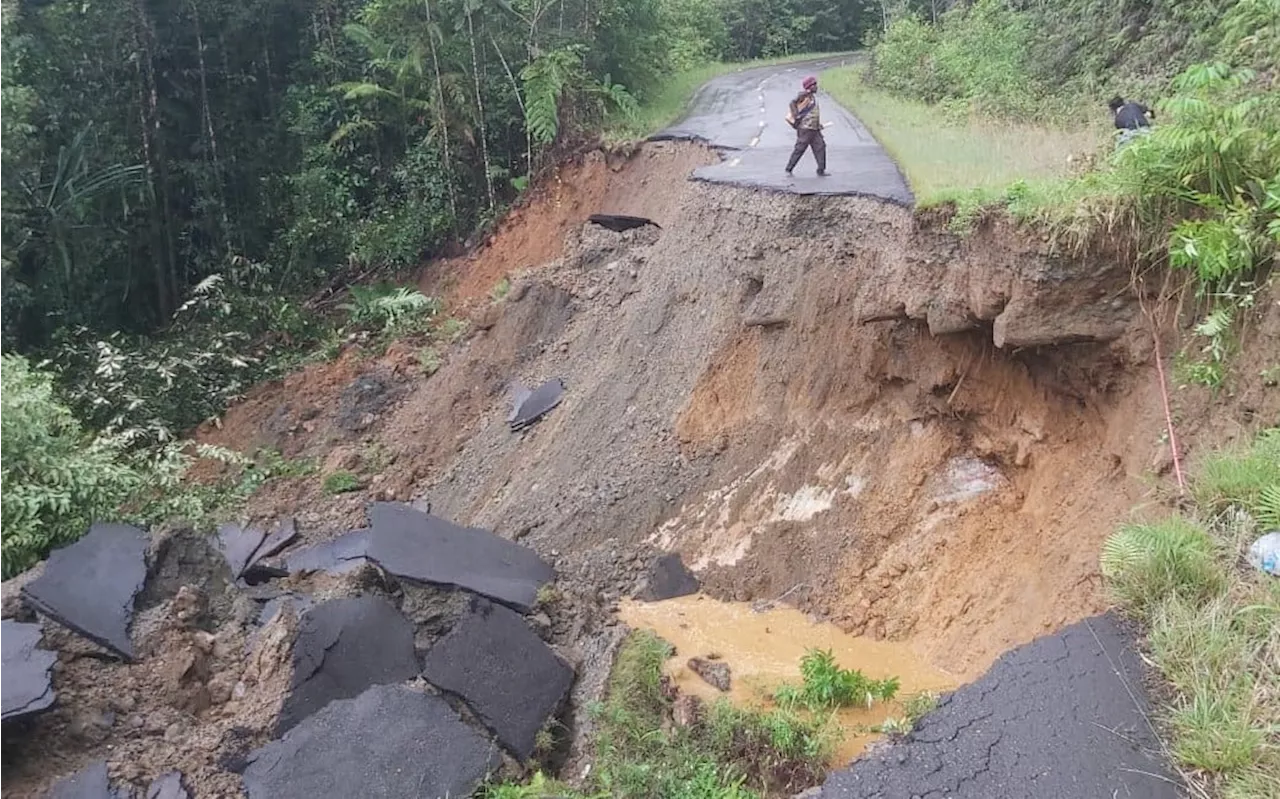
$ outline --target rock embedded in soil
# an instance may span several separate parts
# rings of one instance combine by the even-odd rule
[[[688,660],[687,667],[696,674],[705,682],[723,692],[729,692],[731,685],[731,669],[726,662],[705,658],[695,657]]]
[[[554,579],[554,570],[531,549],[507,540],[487,530],[462,527],[399,503],[376,502],[370,514],[372,529],[367,555],[396,578],[460,588],[490,598],[524,613],[535,605],[538,588]]]
[[[0,623],[0,645],[3,651],[3,678],[0,682],[2,690],[2,716],[5,721],[22,717],[47,709],[53,705],[55,698],[50,671],[57,658],[56,653],[39,648],[42,632],[40,625],[23,623],[7,619]]]
[[[376,596],[329,600],[310,609],[302,616],[293,652],[293,672],[289,693],[285,696],[276,732],[283,733],[332,702],[357,696],[372,686],[400,682],[417,677],[419,669],[414,650],[414,630],[412,624],[391,604]]]
[[[477,599],[470,613],[428,652],[423,676],[438,688],[462,698],[505,747],[522,762],[533,754],[537,733],[562,704],[573,681],[573,672],[526,624],[520,616],[506,608]]]
[[[138,528],[122,524],[95,523],[82,539],[51,554],[42,575],[22,589],[23,595],[37,610],[81,635],[129,660],[134,659],[134,648],[129,636],[129,627],[133,616],[135,596],[143,589],[147,577],[146,554],[150,536]]]
[[[372,687],[355,698],[334,701],[277,740],[251,753],[243,777],[248,799],[316,799],[320,797],[417,797],[423,799],[470,796],[480,782],[500,764],[500,756],[488,740],[463,722],[445,700],[394,684]]]
[[[655,557],[650,568],[645,588],[636,598],[642,601],[658,601],[697,593],[700,589],[699,581],[684,564],[678,552]]]

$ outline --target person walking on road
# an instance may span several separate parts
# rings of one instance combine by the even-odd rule
[[[787,121],[797,132],[797,141],[786,168],[788,176],[792,175],[794,169],[807,150],[812,149],[817,165],[817,175],[826,177],[826,149],[816,96],[818,85],[817,79],[811,76],[805,78],[802,84],[804,90],[791,102]]]

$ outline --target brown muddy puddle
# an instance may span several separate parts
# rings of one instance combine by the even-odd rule
[[[620,618],[633,628],[652,630],[675,647],[676,654],[665,667],[681,690],[709,701],[725,695],[693,673],[686,665],[689,658],[715,654],[731,667],[731,688],[727,697],[740,706],[769,707],[773,690],[785,682],[800,682],[800,659],[811,649],[831,649],[840,667],[859,670],[871,678],[899,677],[899,699],[926,691],[939,692],[957,688],[958,679],[929,665],[926,659],[904,644],[848,635],[832,624],[815,622],[795,608],[782,606],[756,613],[748,603],[727,603],[700,594],[652,603],[625,601],[619,607]],[[868,732],[869,727],[905,714],[897,701],[838,711],[837,720],[843,734],[832,765],[838,767],[849,763],[880,735]]]

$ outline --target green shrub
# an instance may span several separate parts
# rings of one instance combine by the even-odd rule
[[[1191,601],[1205,601],[1221,593],[1225,586],[1225,575],[1215,559],[1215,544],[1202,526],[1180,516],[1174,516],[1159,522],[1125,525],[1105,542],[1101,558],[1101,568],[1118,602],[1136,612],[1144,612],[1167,597],[1175,596]]]
[[[0,423],[0,434],[2,487],[0,493],[3,522],[3,574],[5,579],[32,566],[52,549],[78,539],[95,519],[113,514],[141,485],[144,477],[126,458],[127,441],[117,436],[95,436],[85,431],[67,406],[54,396],[51,375],[30,367],[25,358],[10,355],[3,357]]]
[[[1028,15],[1013,10],[999,0],[980,0],[972,5],[958,4],[941,17],[937,25],[931,25],[910,14],[895,19],[872,50],[872,81],[883,89],[931,103],[957,101],[965,110],[994,115],[1035,115],[1046,92],[1035,79],[1031,68],[1031,23]]]
[[[1232,504],[1243,507],[1261,520],[1280,525],[1274,517],[1278,515],[1276,497],[1280,490],[1280,428],[1271,428],[1261,432],[1250,445],[1214,453],[1202,462],[1192,486],[1197,501],[1218,511]]]
[[[879,680],[869,679],[859,671],[841,668],[836,662],[833,653],[829,650],[811,649],[801,660],[802,683],[798,686],[790,685],[781,686],[775,693],[775,699],[784,707],[804,706],[814,711],[818,711],[858,705],[869,707],[876,701],[888,701],[893,699],[899,687],[899,680],[895,677]]]
[[[393,334],[402,331],[435,315],[439,309],[439,303],[414,289],[406,287],[397,287],[384,283],[367,286],[352,286],[350,290],[351,300],[340,307],[348,311],[351,324],[359,328],[387,334]]]
[[[323,481],[323,488],[326,493],[333,495],[358,491],[363,487],[359,477],[348,471],[336,471],[327,475]]]

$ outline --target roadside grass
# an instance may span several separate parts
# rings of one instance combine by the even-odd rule
[[[1149,658],[1170,687],[1159,710],[1169,752],[1201,795],[1238,799],[1273,799],[1280,796],[1280,580],[1261,573],[1246,561],[1248,547],[1267,527],[1259,522],[1269,513],[1268,498],[1280,491],[1280,427],[1262,432],[1250,446],[1214,453],[1200,464],[1192,488],[1193,501],[1183,513],[1155,523],[1126,525],[1108,540],[1102,555],[1102,571],[1119,607],[1142,622],[1146,629]]]
[[[688,107],[697,90],[709,80],[722,75],[754,68],[827,57],[839,57],[840,54],[806,53],[783,57],[742,62],[717,62],[678,72],[668,77],[661,88],[643,102],[631,118],[615,117],[606,125],[605,138],[610,141],[626,141],[646,138],[678,120]]]
[[[822,781],[840,734],[828,716],[813,714],[803,716],[788,709],[756,710],[738,708],[724,699],[702,707],[697,720],[685,727],[670,723],[671,700],[664,690],[662,668],[672,651],[670,645],[649,631],[635,631],[622,643],[610,677],[605,700],[589,710],[597,725],[594,743],[596,756],[587,783],[581,791],[572,791],[537,774],[529,783],[488,786],[483,793],[489,799],[528,799],[545,796],[573,799],[608,797],[615,799],[751,799],[793,795]]]
[[[1069,159],[1087,158],[1099,151],[1105,140],[1101,128],[1069,130],[968,117],[958,120],[950,118],[944,108],[897,97],[869,86],[864,80],[864,66],[856,65],[827,71],[823,76],[823,88],[847,109],[856,114],[903,170],[922,208],[961,199],[972,203],[1001,200],[1011,184],[1063,177],[1070,171]]]

